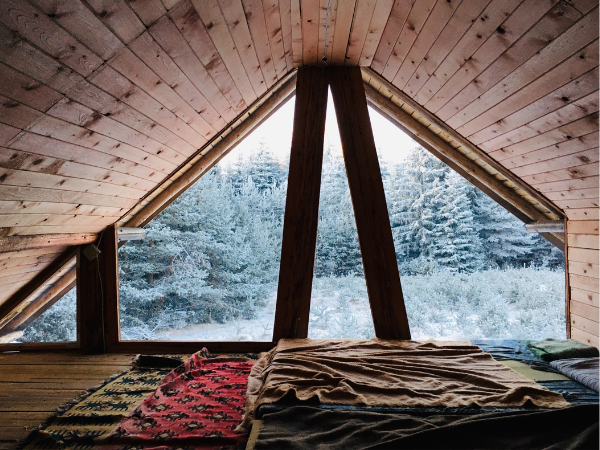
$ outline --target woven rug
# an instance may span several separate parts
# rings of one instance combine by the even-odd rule
[[[126,417],[112,433],[102,440],[108,448],[114,449],[129,448],[127,444],[151,448],[187,448],[213,450],[227,448],[244,448],[248,436],[233,432],[242,421],[248,377],[253,363],[246,361],[212,361],[193,355],[184,366],[168,374],[159,387],[138,406],[133,413]]]
[[[143,400],[156,390],[166,376],[172,371],[171,367],[175,364],[183,364],[187,357],[172,355],[163,355],[158,357],[171,362],[161,368],[155,357],[141,357],[139,366],[106,382],[101,386],[63,408],[38,429],[31,433],[20,448],[29,449],[98,449],[106,448],[104,445],[105,439]],[[257,354],[210,354],[204,349],[196,354],[199,359],[206,358],[210,360],[254,360],[259,358]],[[124,448],[133,449],[139,447],[128,445]],[[155,448],[172,448],[167,446]]]

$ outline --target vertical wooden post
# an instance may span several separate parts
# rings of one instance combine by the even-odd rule
[[[105,351],[109,351],[120,341],[119,302],[118,263],[118,250],[117,227],[115,223],[104,230],[99,246],[101,251],[99,262],[100,262],[100,272],[102,276],[102,281],[104,297],[104,329]]]
[[[109,345],[116,343],[118,339],[118,292],[117,263],[117,243],[116,226],[111,224],[101,235],[96,245],[100,252],[97,256],[92,252],[85,252],[85,245],[79,249],[77,263],[77,297],[78,339],[82,350],[87,353],[104,353]]]
[[[368,111],[366,98],[360,67],[333,67],[329,69],[329,80],[337,117],[351,196],[354,210],[367,288],[376,336],[385,339],[410,339],[410,331],[402,293],[394,246],[378,159]]]
[[[274,341],[284,338],[307,338],[318,223],[318,213],[322,166],[326,110],[327,104],[327,83],[324,70],[316,67],[304,67],[298,69],[294,121],[283,232],[279,280],[273,337]]]

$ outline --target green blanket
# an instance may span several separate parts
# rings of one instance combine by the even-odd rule
[[[531,351],[544,360],[548,362],[561,359],[574,358],[599,357],[598,349],[579,342],[573,339],[560,340],[552,339],[546,339],[542,341],[527,341],[527,345]]]

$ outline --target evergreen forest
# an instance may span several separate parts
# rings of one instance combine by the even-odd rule
[[[146,228],[148,234],[145,240],[126,243],[119,251],[120,277],[120,305],[122,334],[123,339],[156,339],[159,330],[180,329],[190,324],[221,323],[255,318],[276,290],[287,185],[287,161],[280,161],[263,143],[251,158],[241,158],[225,167],[216,166],[153,220]],[[485,284],[482,273],[511,273],[512,280],[517,269],[542,270],[548,273],[563,270],[563,254],[537,234],[525,232],[524,224],[421,147],[416,147],[403,162],[393,163],[380,162],[398,264],[403,283],[411,327],[416,320],[445,320],[420,317],[422,313],[411,307],[405,288],[418,284],[416,280],[430,280],[418,291],[429,292],[433,279],[441,288],[449,276],[457,283],[463,279],[462,290],[478,291],[474,284],[466,287],[469,279]],[[329,280],[364,280],[356,229],[344,163],[340,155],[331,146],[325,149],[320,202],[318,236],[315,266],[315,287]],[[497,301],[494,293],[488,298],[477,298],[477,304]],[[564,293],[554,287],[559,300],[564,306]],[[499,279],[495,283],[499,286],[506,283]]]

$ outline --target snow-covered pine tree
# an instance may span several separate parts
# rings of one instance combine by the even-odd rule
[[[315,270],[315,276],[343,276],[353,273],[362,275],[363,271],[357,231],[344,162],[340,153],[330,145],[325,150],[324,155],[319,210],[319,218]]]
[[[505,268],[521,266],[530,262],[540,242],[536,242],[535,236],[525,230],[524,224],[513,215],[481,191],[477,191],[475,202],[476,219],[480,238],[482,242],[487,266],[493,268]]]
[[[445,181],[450,169],[422,147],[417,147],[410,154],[405,161],[403,170],[396,170],[396,179],[397,190],[393,204],[392,220],[395,243],[397,250],[397,257],[402,258],[399,262],[399,268],[403,274],[424,273],[429,273],[436,270],[437,266],[431,244],[435,227],[441,220],[438,214],[438,208],[434,205],[433,200],[445,187]]]
[[[482,267],[482,248],[478,233],[471,200],[469,195],[473,187],[463,178],[454,172],[450,172],[446,178],[446,185],[437,189],[431,203],[438,211],[438,218],[432,234],[433,238],[430,244],[435,261],[447,270],[461,272],[472,272]]]

